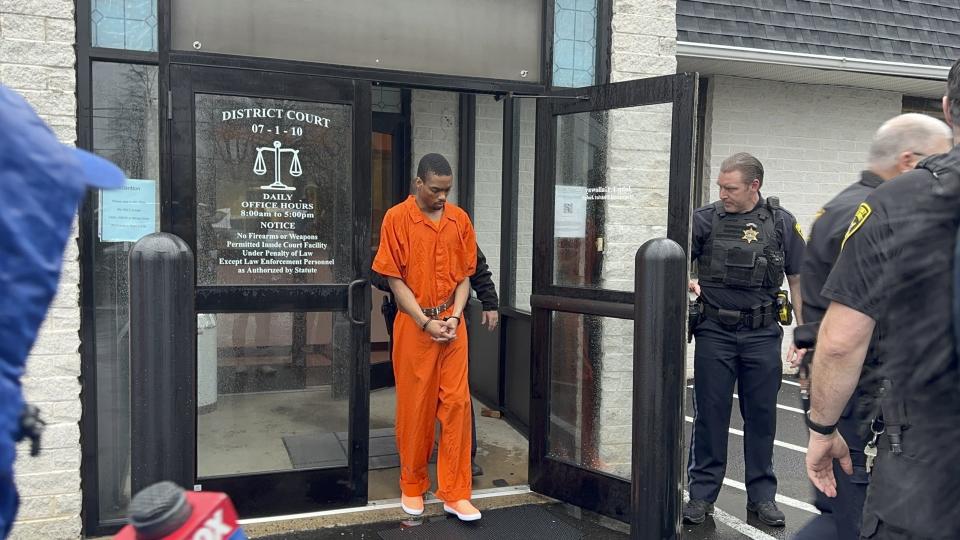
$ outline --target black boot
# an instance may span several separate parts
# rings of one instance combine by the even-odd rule
[[[785,516],[778,508],[774,501],[765,501],[757,503],[748,502],[746,509],[750,513],[755,513],[760,521],[769,526],[782,527],[785,525]]]
[[[682,514],[684,523],[699,524],[703,523],[707,515],[713,513],[714,509],[714,505],[702,499],[690,499],[684,506]]]

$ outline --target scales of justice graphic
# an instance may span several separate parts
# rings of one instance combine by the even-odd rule
[[[280,164],[283,153],[292,153],[292,158],[289,171],[289,175],[296,178],[302,175],[302,171],[299,156],[299,150],[291,148],[282,148],[282,142],[273,140],[272,147],[256,147],[257,155],[253,171],[259,176],[265,175],[267,171],[263,154],[265,152],[272,152],[274,155],[274,183],[260,187],[264,190],[285,191],[292,191],[297,188],[285,185],[281,180]]]

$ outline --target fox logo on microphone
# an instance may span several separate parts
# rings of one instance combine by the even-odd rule
[[[212,517],[205,522],[202,529],[195,532],[192,537],[192,540],[221,540],[230,538],[233,532],[235,532],[235,528],[224,523],[224,514],[223,510],[217,510]]]
[[[236,512],[228,497],[224,493],[201,492],[188,492],[171,482],[163,482],[150,486],[137,494],[132,501],[129,510],[129,524],[120,531],[114,540],[247,540],[246,535],[238,525]]]

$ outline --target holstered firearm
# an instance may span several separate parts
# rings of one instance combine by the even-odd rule
[[[392,339],[392,335],[394,322],[398,312],[398,308],[396,302],[393,300],[392,295],[386,295],[383,299],[381,310],[385,323],[388,334]]]
[[[688,303],[688,326],[687,343],[691,343],[694,336],[694,330],[702,320],[703,316],[703,311],[701,301],[698,299]]]
[[[909,424],[905,405],[902,399],[895,396],[892,391],[892,382],[888,379],[884,378],[881,383],[880,390],[880,406],[884,430],[890,444],[890,452],[898,455],[902,453],[902,435],[905,430],[909,428]]]
[[[41,437],[47,423],[41,419],[39,408],[31,404],[25,403],[19,419],[19,432],[16,441],[17,443],[28,437],[31,441],[30,452],[31,457],[35,457],[40,454],[41,446]]]
[[[805,413],[809,411],[810,405],[810,370],[816,343],[820,322],[815,322],[796,326],[793,335],[794,346],[799,349],[806,349],[806,353],[801,360],[798,373],[800,385],[800,392],[802,407]]]

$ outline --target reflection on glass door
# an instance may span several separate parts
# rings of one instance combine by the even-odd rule
[[[346,364],[347,347],[336,346],[348,340],[336,338],[337,326],[346,323],[342,313],[247,313],[198,315],[198,477],[210,477],[309,468],[346,467],[348,454],[349,403],[342,396],[347,395],[346,378],[335,373],[336,366]]]
[[[633,412],[633,303],[645,301],[633,295],[636,251],[646,240],[665,236],[685,246],[688,242],[694,101],[696,75],[683,74],[556,92],[566,98],[538,100],[536,184],[534,235],[538,256],[533,262],[533,380],[531,415],[531,487],[537,492],[623,520],[630,496]],[[653,362],[683,362],[682,358],[644,359]],[[583,485],[594,486],[590,491],[577,488]]]
[[[351,220],[351,105],[197,93],[196,97],[197,285],[287,286],[350,282],[353,278],[350,237]],[[198,478],[311,468],[348,467],[348,420],[350,323],[343,313],[268,312],[210,313],[198,315]]]
[[[250,516],[318,510],[330,506],[367,502],[369,310],[368,292],[370,200],[370,92],[368,83],[280,73],[173,64],[171,68],[173,125],[171,230],[189,242],[196,256],[197,406],[196,482],[202,489],[228,493],[242,515]]]

